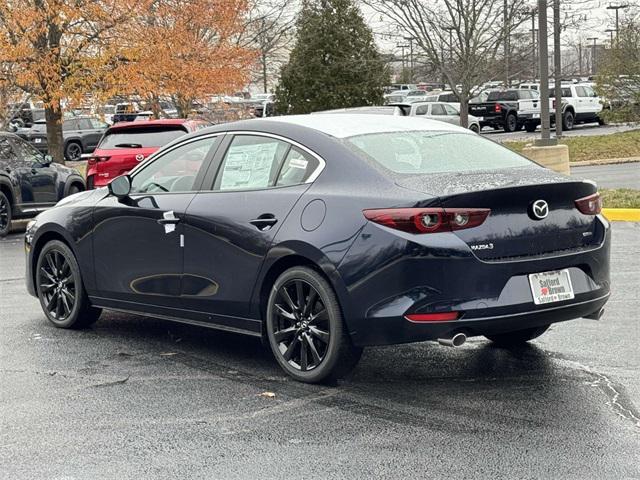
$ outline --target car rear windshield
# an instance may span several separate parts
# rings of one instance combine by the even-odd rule
[[[161,147],[187,133],[183,127],[175,126],[177,127],[145,128],[129,128],[117,130],[112,130],[105,135],[97,148],[103,149],[126,148],[134,148]]]
[[[346,138],[347,145],[363,158],[371,160],[391,171],[403,174],[420,174],[502,169],[517,167],[532,166],[531,162],[525,158],[498,144],[474,134],[440,131],[404,131],[400,132],[378,133],[355,136]]]
[[[489,93],[487,100],[488,102],[495,101],[517,101],[519,98],[519,91],[498,91]]]

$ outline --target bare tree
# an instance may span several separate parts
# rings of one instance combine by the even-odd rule
[[[361,0],[367,5],[401,29],[413,41],[417,48],[444,77],[460,101],[462,125],[468,125],[468,102],[474,88],[488,79],[501,75],[503,70],[492,72],[504,42],[505,31],[511,32],[527,19],[522,0],[441,0],[435,1],[413,0]],[[507,30],[504,26],[504,20],[511,26]]]
[[[290,44],[293,37],[295,22],[299,7],[296,2],[288,0],[263,0],[254,3],[246,16],[244,30],[238,37],[238,43],[242,46],[255,49],[258,54],[257,70],[253,72],[252,78],[253,82],[261,83],[264,94],[268,92],[269,85],[288,58]]]

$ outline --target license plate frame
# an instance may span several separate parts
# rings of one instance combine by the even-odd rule
[[[40,138],[35,138],[34,141],[34,143],[41,143],[42,141],[42,139]]]
[[[570,271],[567,268],[562,270],[558,270],[534,273],[528,275],[529,283],[533,300],[536,305],[545,305],[574,299],[575,295],[571,281]]]

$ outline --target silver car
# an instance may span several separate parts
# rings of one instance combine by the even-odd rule
[[[460,126],[460,112],[455,106],[444,102],[428,102],[399,103],[392,105],[401,108],[406,116],[418,116],[430,119],[441,121],[455,125]],[[478,118],[472,115],[468,115],[468,128],[476,133],[480,132],[480,124]]]

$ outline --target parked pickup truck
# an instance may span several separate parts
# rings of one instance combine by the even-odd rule
[[[528,132],[533,132],[540,123],[540,101],[538,92],[531,90],[523,90],[513,89],[502,91],[494,91],[489,93],[486,102],[481,103],[469,104],[469,113],[479,119],[481,127],[488,126],[496,128],[503,128],[505,132],[513,132],[520,129],[524,126]]]
[[[580,123],[598,122],[600,125],[604,124],[604,120],[599,115],[603,108],[602,102],[591,86],[579,85],[562,85],[562,126],[563,130],[572,130],[575,124]],[[552,123],[555,119],[555,111],[556,105],[555,92],[550,85],[550,106],[552,117]]]

